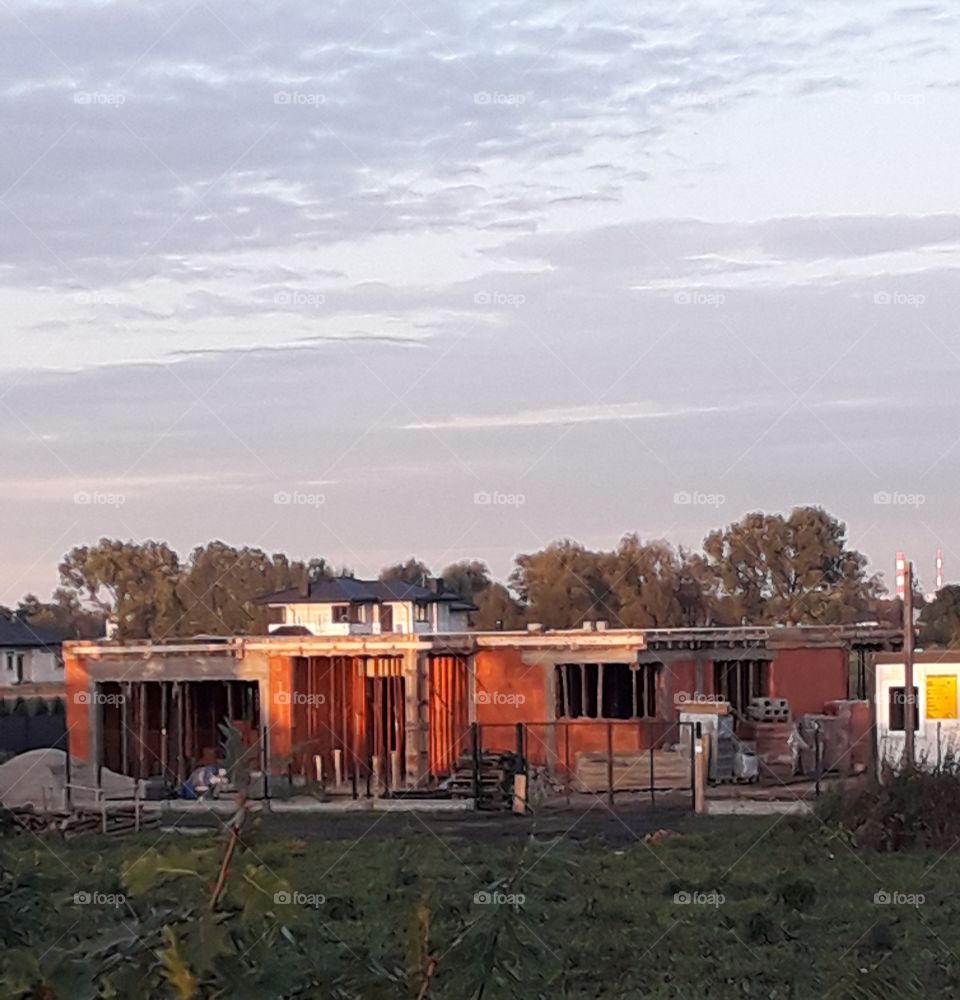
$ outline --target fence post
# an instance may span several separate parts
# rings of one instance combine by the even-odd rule
[[[263,797],[265,801],[270,802],[270,797],[269,776],[270,768],[268,738],[268,730],[265,725],[262,729],[263,772]]]
[[[814,732],[815,766],[815,794],[818,799],[820,797],[821,789],[822,759],[822,750],[820,728],[819,724],[816,724]]]
[[[680,723],[689,725],[690,737],[691,767],[691,772],[690,776],[691,782],[691,801],[692,809],[695,813],[697,809],[696,782],[696,738],[695,725],[692,723]]]
[[[698,722],[695,727],[694,779],[695,777],[694,792],[695,812],[701,814],[705,812],[706,764],[704,743],[702,733],[702,724]]]
[[[478,723],[470,723],[471,753],[472,787],[475,805],[475,809],[479,810],[480,806],[480,755],[479,732]]]
[[[654,742],[656,741],[651,740],[651,745],[649,751],[650,755],[649,778],[650,776],[650,798],[652,807],[656,805],[655,788],[655,770],[654,747]]]
[[[66,741],[65,776],[65,804],[68,811],[72,806],[72,772],[69,741],[68,735]]]
[[[613,742],[613,735],[612,722],[607,721],[607,768],[608,800],[610,805],[613,806],[615,802],[614,781]]]
[[[564,723],[564,742],[565,748],[564,752],[566,804],[569,806],[571,801],[571,783],[572,771],[570,757],[570,746],[569,723]]]

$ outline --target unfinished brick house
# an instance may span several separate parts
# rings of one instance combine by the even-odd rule
[[[255,748],[256,757],[272,773],[374,773],[385,786],[431,787],[468,748],[471,723],[476,723],[483,749],[513,749],[521,725],[528,760],[552,769],[569,769],[577,752],[611,749],[618,753],[647,749],[664,740],[685,704],[699,698],[722,697],[741,713],[753,696],[788,698],[795,713],[821,712],[829,701],[865,696],[873,656],[901,646],[900,632],[874,627],[644,630],[582,630],[472,633],[259,637],[159,644],[71,642],[64,647],[70,747],[76,757],[133,775],[183,779],[196,764],[210,762],[218,752],[220,722],[228,718]]]

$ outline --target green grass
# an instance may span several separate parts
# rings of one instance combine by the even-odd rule
[[[210,914],[207,907],[222,852],[222,838],[143,835],[120,842],[42,842],[30,836],[0,841],[0,995],[84,1000],[88,997],[417,997],[431,956],[437,961],[426,996],[454,1000],[478,997],[821,998],[960,997],[960,868],[951,853],[915,851],[888,856],[858,852],[808,819],[719,819],[688,821],[682,834],[652,845],[536,840],[493,845],[426,832],[365,839],[300,842],[266,841],[257,831],[232,865],[222,913]],[[475,902],[479,891],[523,898],[522,905]],[[881,891],[924,897],[918,904],[874,902]],[[317,897],[306,904],[278,902],[286,893]],[[76,904],[75,893],[100,894],[110,899]],[[682,893],[712,902],[677,903]]]

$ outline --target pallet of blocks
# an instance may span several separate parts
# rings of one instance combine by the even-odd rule
[[[600,792],[609,790],[611,770],[613,791],[638,791],[649,790],[651,786],[651,751],[615,752],[612,758],[612,770],[608,763],[608,755],[601,751],[583,751],[577,753],[572,790],[583,792]],[[690,790],[692,781],[690,749],[681,745],[678,750],[662,749],[653,751],[653,787],[657,790]]]

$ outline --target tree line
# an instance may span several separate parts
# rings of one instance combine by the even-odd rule
[[[415,558],[384,568],[379,577],[424,585],[433,577],[477,606],[472,622],[477,629],[516,629],[536,621],[549,628],[573,628],[589,620],[604,620],[612,627],[652,628],[792,624],[900,623],[900,602],[889,597],[879,575],[869,573],[867,557],[849,545],[845,524],[820,507],[798,507],[786,515],[755,512],[708,534],[698,552],[627,533],[613,550],[594,550],[572,540],[558,540],[535,552],[520,554],[506,582],[496,581],[482,560],[459,560],[438,571]],[[103,538],[96,545],[71,548],[59,566],[60,585],[46,603],[28,594],[14,611],[35,627],[51,628],[65,637],[88,638],[103,635],[106,620],[115,621],[120,638],[162,639],[203,635],[266,634],[270,611],[255,602],[262,595],[298,586],[301,580],[352,574],[348,567],[335,567],[321,557],[297,561],[285,555],[213,541],[193,549],[185,559],[163,541],[137,542]],[[937,602],[925,608],[926,630],[940,642],[960,640],[960,588],[945,588]]]

